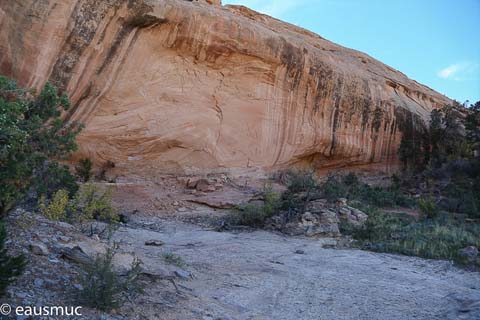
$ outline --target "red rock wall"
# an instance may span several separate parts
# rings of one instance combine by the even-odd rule
[[[173,171],[202,172],[252,168],[283,168],[296,163],[309,163],[324,168],[358,165],[394,165],[403,122],[415,118],[427,119],[430,110],[450,102],[446,97],[408,78],[403,74],[360,52],[339,46],[305,30],[238,6],[221,7],[217,0],[213,6],[205,2],[192,2],[180,0],[105,0],[10,0],[0,2],[0,73],[15,78],[23,85],[40,88],[48,79],[69,92],[73,106],[68,121],[82,121],[86,127],[79,138],[80,154],[89,156],[99,165],[109,160],[114,162],[120,174],[145,176]]]

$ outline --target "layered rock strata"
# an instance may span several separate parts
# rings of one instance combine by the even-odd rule
[[[73,104],[66,120],[83,122],[86,126],[78,140],[80,147],[79,156],[88,156],[99,166],[111,161],[119,174],[147,176],[168,172],[203,172],[255,168],[274,169],[287,167],[293,164],[312,164],[320,168],[381,164],[392,167],[397,161],[397,152],[402,130],[407,122],[420,123],[428,117],[430,111],[449,102],[448,98],[410,79],[403,74],[361,52],[342,47],[308,31],[239,6],[222,6],[219,0],[190,1],[178,0],[61,0],[10,0],[0,2],[0,73],[17,79],[22,85],[39,88],[47,81],[51,81],[70,95]]]

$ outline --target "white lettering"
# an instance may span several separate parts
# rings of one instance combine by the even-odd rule
[[[16,314],[21,316],[21,314],[22,316],[24,312],[24,308],[22,306],[18,306],[15,310],[15,312]]]

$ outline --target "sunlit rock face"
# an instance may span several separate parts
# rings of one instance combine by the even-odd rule
[[[98,165],[112,161],[118,174],[148,176],[169,172],[201,172],[237,170],[252,168],[275,169],[298,164],[310,164],[320,168],[349,167],[359,165],[392,167],[397,161],[397,152],[402,130],[408,121],[420,122],[427,119],[430,111],[449,102],[448,98],[408,78],[398,71],[360,52],[339,46],[313,33],[239,6],[222,6],[219,0],[188,1],[180,0],[9,0],[0,2],[0,73],[17,79],[22,85],[39,88],[48,80],[67,91],[73,103],[67,121],[82,121],[86,125],[78,140],[80,147],[77,157],[88,156]]]

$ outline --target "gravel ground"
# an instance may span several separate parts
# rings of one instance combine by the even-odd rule
[[[112,238],[121,245],[116,262],[118,268],[127,267],[135,254],[143,261],[146,272],[152,276],[144,279],[145,293],[125,302],[123,306],[109,315],[85,308],[83,319],[132,319],[193,320],[294,319],[366,319],[370,320],[437,319],[480,319],[480,274],[457,268],[448,262],[346,249],[333,249],[336,240],[295,238],[264,231],[246,232],[217,232],[204,227],[155,217],[137,217],[126,226],[122,226]],[[16,225],[20,218],[13,216],[11,220],[11,240],[8,245],[11,250],[26,253],[30,262],[24,275],[9,290],[10,296],[2,301],[15,305],[42,305],[75,304],[75,288],[79,270],[76,264],[61,258],[61,247],[79,246],[90,255],[104,250],[107,241],[94,236],[90,237],[70,225],[52,222],[34,215],[23,229]],[[45,245],[49,252],[41,256],[28,250],[31,242]],[[165,261],[165,252],[172,252],[182,259],[183,263],[169,264]],[[166,280],[164,275],[174,275],[174,281]],[[146,246],[145,242],[155,240],[155,246]]]

